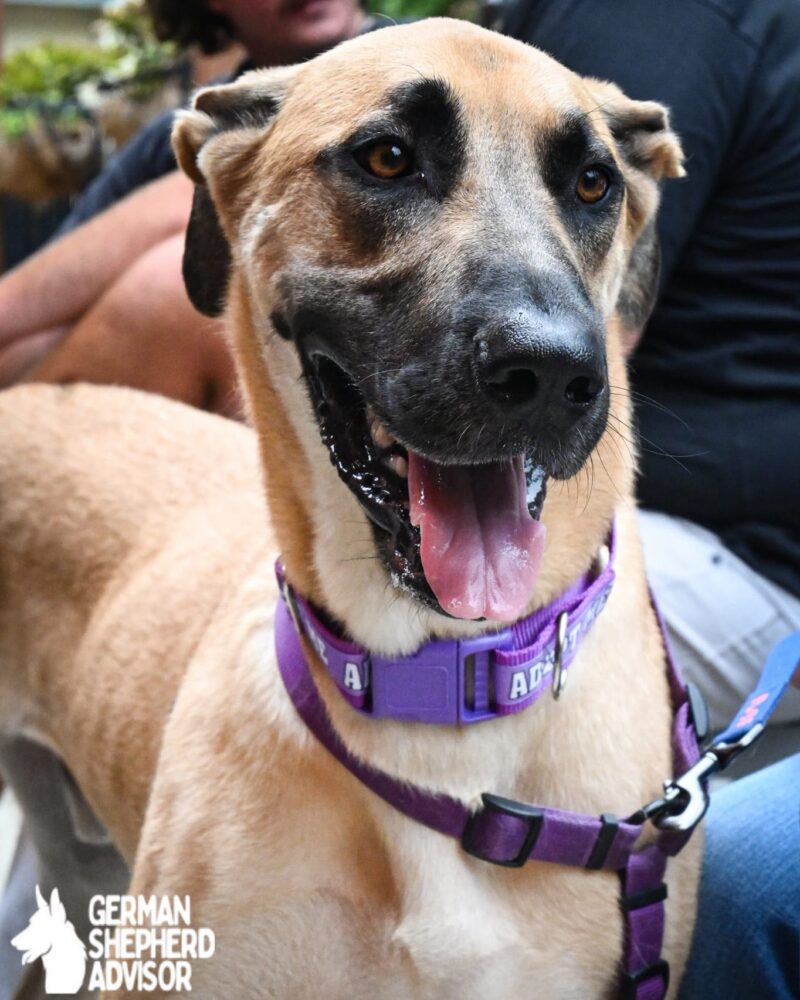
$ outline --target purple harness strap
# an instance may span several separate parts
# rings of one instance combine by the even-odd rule
[[[376,769],[352,755],[332,725],[309,668],[300,638],[301,628],[320,652],[308,625],[318,620],[309,607],[294,596],[280,573],[283,595],[276,612],[275,639],[279,668],[288,693],[300,717],[324,747],[365,786],[407,817],[459,840],[465,851],[484,861],[514,868],[535,860],[594,869],[616,870],[620,878],[620,906],[624,921],[624,948],[620,965],[619,1000],[663,1000],[669,986],[669,966],[661,957],[664,935],[666,887],[664,876],[668,857],[677,853],[685,844],[707,807],[706,779],[712,772],[723,768],[760,733],[800,659],[800,632],[784,640],[771,654],[757,688],[733,724],[700,756],[695,720],[700,711],[681,680],[660,619],[667,655],[667,668],[673,704],[673,768],[681,777],[665,783],[665,796],[647,805],[624,821],[608,813],[597,817],[513,801],[485,792],[482,807],[474,813],[458,799],[425,791]],[[657,841],[637,851],[633,850],[647,820],[653,820],[661,831]],[[299,608],[314,616],[301,623]],[[535,615],[518,627],[526,629]],[[538,642],[547,643],[542,629]],[[340,646],[344,642],[327,633]],[[537,633],[535,621],[529,631]]]
[[[465,804],[449,796],[426,792],[370,766],[351,754],[333,727],[310,672],[294,620],[283,599],[276,609],[275,636],[279,667],[286,689],[300,717],[324,747],[366,787],[411,819],[459,840],[465,851],[482,860],[514,868],[533,860],[620,872],[622,883],[622,905],[626,924],[621,997],[625,1000],[659,1000],[667,990],[668,966],[659,959],[664,925],[663,900],[667,894],[663,879],[667,854],[657,845],[637,853],[633,851],[646,817],[642,814],[626,821],[609,814],[597,817],[510,801],[488,793],[483,795],[483,808],[472,814]],[[693,727],[688,721],[688,705],[684,700],[675,716],[675,754],[678,761],[694,763],[699,755]]]
[[[530,812],[518,812],[519,805],[489,794],[484,796],[485,808],[475,815],[460,801],[446,795],[424,792],[366,764],[350,753],[333,726],[312,677],[294,624],[285,603],[280,601],[276,613],[275,632],[281,673],[287,690],[298,713],[323,746],[369,789],[405,815],[441,833],[460,839],[466,835],[469,852],[504,865],[522,865],[530,856],[539,860],[585,866],[591,856],[604,825],[602,820],[560,810],[532,808]],[[641,832],[641,824],[620,823],[616,841],[602,857],[595,851],[596,866],[617,870]]]

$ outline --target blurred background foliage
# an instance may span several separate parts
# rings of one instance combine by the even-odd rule
[[[175,63],[177,54],[173,46],[157,41],[143,5],[138,0],[106,10],[95,26],[93,44],[79,45],[47,41],[15,52],[5,60],[0,78],[0,135],[19,136],[30,128],[36,115],[42,108],[71,120],[81,102],[81,88],[88,84],[110,89],[127,81],[135,81],[137,85],[133,98],[147,99],[160,84],[158,74]]]
[[[473,20],[477,19],[478,4],[469,0],[368,0],[367,9],[372,13],[386,16],[394,20],[413,19],[438,16],[453,16]]]
[[[149,16],[141,0],[129,0],[105,7],[84,38],[73,42],[46,40],[14,50],[5,61],[0,79],[0,193],[40,207],[80,192],[96,176],[109,156],[158,113],[183,103],[191,87],[191,65],[188,55],[156,39]]]
[[[193,84],[203,81],[196,51],[180,51],[174,44],[157,41],[144,0],[117,0],[102,7],[84,42],[44,41],[15,50],[4,62],[0,79],[0,192],[39,206],[61,197],[71,197],[83,189],[107,159],[152,117],[185,101]],[[477,20],[480,0],[364,0],[371,14],[396,21],[446,15]],[[231,64],[205,66],[206,79],[232,70],[242,56],[242,49],[235,47],[219,56]]]
[[[150,19],[142,0],[129,0],[104,9],[94,28],[90,43],[79,45],[47,41],[15,52],[5,61],[0,79],[0,136],[17,137],[29,130],[35,117],[44,107],[52,121],[54,114],[68,123],[74,121],[77,109],[82,103],[92,105],[93,98],[87,90],[89,84],[108,90],[125,86],[131,99],[146,100],[162,83],[160,74],[174,66],[181,55],[172,44],[159,42],[154,35]],[[477,20],[478,0],[366,0],[371,13],[397,21],[446,15]]]

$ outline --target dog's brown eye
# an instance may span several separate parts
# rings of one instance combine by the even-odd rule
[[[610,185],[609,175],[600,167],[592,167],[583,171],[578,178],[576,186],[576,192],[579,198],[586,203],[593,204],[602,199],[607,192]]]
[[[411,173],[413,165],[411,154],[396,142],[378,142],[363,150],[359,159],[363,167],[376,177],[387,180],[399,178]]]

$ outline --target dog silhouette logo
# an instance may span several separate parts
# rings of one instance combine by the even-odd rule
[[[84,982],[86,967],[86,948],[79,938],[72,923],[68,919],[57,888],[53,889],[48,905],[37,884],[36,891],[36,900],[38,908],[30,919],[28,927],[11,940],[11,945],[23,953],[22,964],[28,964],[41,957],[45,968],[45,994],[76,995]]]

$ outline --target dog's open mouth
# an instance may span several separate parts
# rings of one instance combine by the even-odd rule
[[[399,442],[343,369],[326,356],[303,357],[305,374],[323,439],[341,479],[357,497],[373,525],[376,541],[396,586],[410,591],[425,603],[458,618],[512,620],[522,615],[533,591],[543,551],[545,530],[538,520],[545,497],[547,477],[543,469],[521,455],[483,464],[439,464]]]

